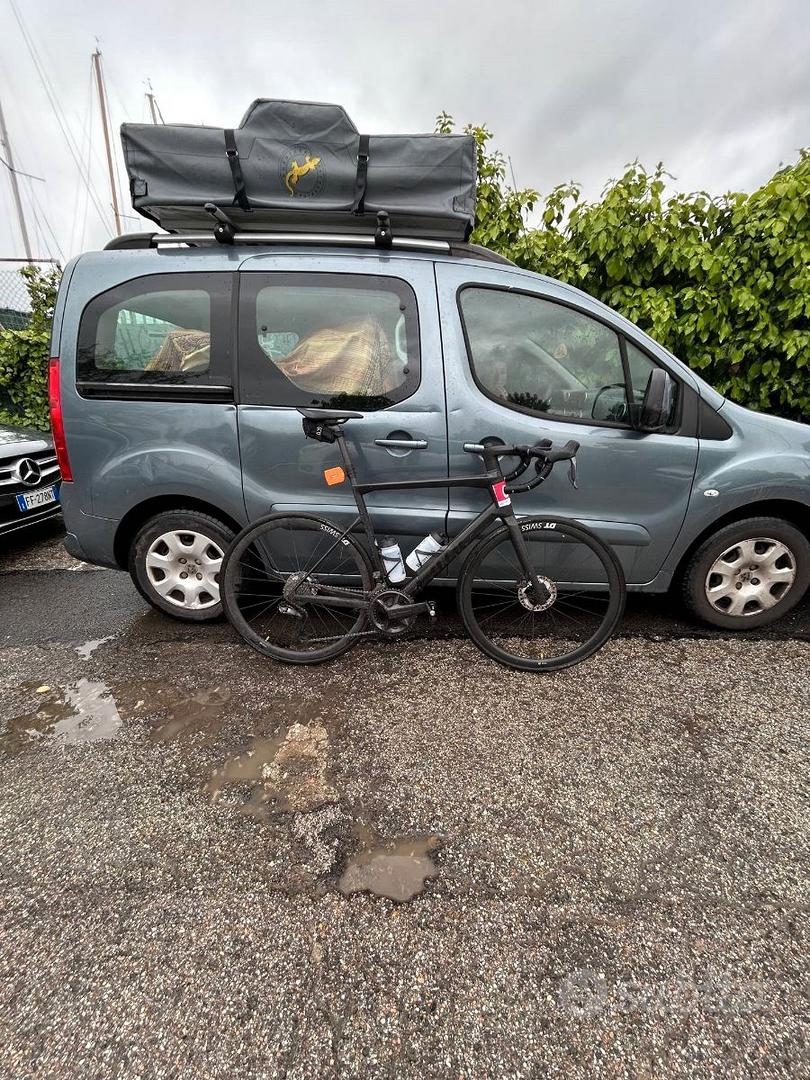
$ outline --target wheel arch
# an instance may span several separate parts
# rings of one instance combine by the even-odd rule
[[[802,503],[785,499],[772,499],[741,505],[716,518],[699,533],[690,543],[680,557],[673,578],[673,584],[682,581],[685,571],[692,557],[701,545],[714,534],[724,527],[749,518],[758,517],[775,517],[783,519],[797,528],[810,540],[810,507]]]
[[[128,565],[129,550],[133,539],[143,524],[158,513],[190,510],[202,513],[217,519],[236,533],[241,530],[242,524],[217,506],[189,496],[173,495],[160,495],[143,501],[130,509],[121,520],[116,531],[114,542],[114,554],[116,562],[121,569],[126,569]]]

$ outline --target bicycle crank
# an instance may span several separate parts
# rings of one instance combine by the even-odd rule
[[[368,612],[369,620],[377,632],[389,637],[396,637],[405,634],[411,627],[417,615],[426,613],[435,618],[435,605],[431,602],[423,602],[413,603],[410,596],[398,590],[384,588],[373,596],[369,603]]]

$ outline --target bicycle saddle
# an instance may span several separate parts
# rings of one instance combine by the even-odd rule
[[[330,424],[348,420],[355,418],[363,418],[364,414],[357,412],[316,408],[304,408],[300,407],[296,410],[303,416],[308,419]]]

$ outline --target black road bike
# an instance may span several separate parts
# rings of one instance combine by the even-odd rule
[[[622,569],[613,551],[588,528],[560,517],[516,517],[510,496],[538,487],[558,462],[568,461],[570,482],[576,487],[576,441],[557,448],[546,440],[535,445],[465,444],[464,450],[483,458],[484,474],[424,480],[358,483],[343,426],[362,413],[301,408],[305,436],[338,446],[343,464],[323,471],[328,484],[349,481],[359,513],[347,529],[308,513],[270,513],[247,527],[234,539],[223,564],[221,591],[224,609],[233,626],[250,646],[266,656],[294,664],[313,664],[336,658],[366,636],[401,637],[421,614],[435,615],[433,601],[417,599],[423,588],[466,551],[467,556],[458,575],[458,608],[471,639],[488,655],[507,666],[523,671],[552,671],[578,663],[601,648],[617,627],[624,609],[625,587]],[[425,561],[413,575],[396,585],[389,582],[364,495],[385,490],[463,487],[489,489],[492,501],[461,532]],[[518,465],[505,474],[500,466],[503,458],[518,458]],[[525,483],[515,483],[534,463],[534,476]]]

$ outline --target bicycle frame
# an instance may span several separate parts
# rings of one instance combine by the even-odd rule
[[[476,487],[489,489],[493,498],[492,504],[486,508],[440,551],[432,555],[408,581],[392,588],[413,598],[451,562],[495,521],[500,520],[506,525],[517,556],[527,578],[541,599],[548,598],[548,592],[532,568],[524,538],[509,496],[504,490],[505,482],[499,463],[476,476],[450,477],[422,480],[389,481],[369,483],[358,482],[351,456],[342,430],[338,428],[335,432],[346,475],[350,483],[359,514],[336,539],[335,543],[309,572],[313,573],[336,546],[361,523],[367,539],[377,582],[385,582],[387,578],[383,561],[376,543],[373,525],[364,497],[368,493],[386,490],[405,490],[458,487]],[[320,585],[316,603],[328,599],[328,606],[362,608],[368,600],[357,598],[356,592],[336,586]],[[410,613],[408,605],[397,608],[397,615],[406,616]]]

